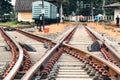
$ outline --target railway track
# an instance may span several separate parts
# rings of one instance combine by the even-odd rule
[[[93,40],[93,41],[98,40],[101,42],[101,49],[100,50],[103,54],[107,60],[113,63],[120,68],[120,54],[119,56],[120,52],[120,51],[118,51],[120,48],[120,47],[119,43],[114,41],[115,40],[112,40],[108,37],[103,34],[99,34],[99,33],[87,27],[86,28],[89,34]]]
[[[12,54],[10,50],[10,48],[7,44],[2,36],[2,32],[0,30],[1,35],[0,33],[0,52],[1,50],[0,57],[1,57],[0,60],[0,76],[1,78],[3,74],[7,68],[10,62],[12,55],[10,54]]]
[[[49,39],[47,39],[33,35],[30,34],[19,30],[14,30],[16,31],[6,31],[9,35],[10,36],[20,44],[23,50],[24,54],[24,59],[21,67],[18,73],[15,77],[15,79],[20,79],[32,65],[38,61],[44,54],[45,56],[45,54],[50,48],[54,46],[54,43],[52,44]]]
[[[41,52],[40,49],[41,47],[43,52],[44,50],[45,52],[45,45],[47,45],[47,48],[50,47],[54,46],[54,43],[53,45],[49,44],[49,41],[51,40],[43,38],[42,39],[39,37],[36,39],[39,41],[44,42],[44,46],[43,48],[43,44],[39,44],[40,42],[38,44],[37,40],[36,43],[34,40],[24,36],[25,35],[22,35],[15,31],[9,32],[11,31],[7,31],[5,32],[1,27],[1,33],[3,37],[4,37],[6,41],[9,46],[12,53],[11,63],[2,76],[4,77],[1,77],[5,80],[10,80],[14,78],[15,79],[19,77],[20,79],[21,75],[23,75],[30,67],[32,62],[33,65],[35,61],[36,62],[40,56],[45,55],[43,54],[38,54],[38,49]],[[34,50],[33,52],[29,51],[32,48],[28,46],[30,44],[25,44],[28,42],[24,42],[26,41],[25,39],[31,40],[28,43],[34,42],[35,43],[31,46],[35,47],[36,45],[37,50]],[[31,55],[29,56],[28,52],[27,53],[27,49],[30,53],[31,52]],[[23,37],[22,38],[22,41],[21,38],[18,38],[18,36]],[[18,56],[18,52],[19,50],[20,54]],[[12,35],[12,37],[8,37],[10,36]],[[34,53],[35,55],[35,56],[33,55]],[[16,34],[17,36],[15,36]],[[23,55],[24,52],[24,56]],[[24,57],[24,59],[22,58]],[[11,76],[10,74],[11,72]],[[30,59],[31,58],[33,59]]]
[[[33,64],[44,54],[47,50],[48,49],[44,48],[44,43],[40,42],[36,40],[26,36],[16,31],[12,31],[11,33],[11,31],[7,31],[7,32],[9,35],[10,36],[15,40],[20,43],[24,44],[25,48],[29,54],[31,59],[32,64]]]
[[[64,53],[62,55],[56,63],[59,67],[60,67],[56,77],[57,80],[66,80],[64,79],[68,80],[66,79],[74,80],[72,79],[79,80],[91,80],[94,78],[92,77],[88,77],[90,76],[86,73],[88,72],[83,69],[82,70],[82,66],[85,64],[83,62],[76,58],[68,54]],[[72,37],[68,43],[70,45],[76,48],[84,51],[89,52],[87,49],[87,47],[93,43],[92,39],[91,39],[85,30],[85,28],[81,25],[79,25],[75,32],[72,36]],[[99,56],[104,59],[105,59],[101,52],[99,51],[95,52],[91,52],[91,54],[94,54],[95,56]]]
[[[85,70],[81,68],[83,67],[82,66],[85,64],[83,62],[76,58],[71,55],[68,54],[64,52],[64,54],[63,52],[60,58],[59,58],[55,65],[56,66],[58,66],[58,73],[57,70],[55,74],[54,67],[54,65],[52,71],[51,70],[49,76],[48,74],[49,78],[49,79],[64,80],[69,80],[67,79],[74,80],[72,79],[77,80],[81,80],[79,79],[84,80],[91,80],[94,78],[90,77],[89,76]]]
[[[69,35],[71,33],[77,28],[75,27],[72,28],[66,32],[64,36],[61,37],[63,38],[59,40],[59,42],[54,46],[56,47],[54,47],[47,53],[45,53],[47,54],[43,56],[36,64],[31,67],[31,69],[29,69],[29,71],[23,76],[22,80],[30,79],[33,75],[34,73],[35,75],[36,70],[37,70],[42,66],[44,65],[42,64],[46,64],[51,57],[53,56],[54,52],[58,49],[61,44]]]
[[[79,25],[79,26],[76,31],[75,33],[70,40],[68,44],[79,49],[90,53],[100,57],[104,59],[105,59],[103,55],[99,50],[99,49],[91,51],[88,50],[88,48],[92,48],[90,46],[95,42],[90,38],[88,33],[86,31],[83,25]]]
[[[39,80],[64,80],[62,79],[66,80],[70,79],[71,80],[75,79],[76,80],[93,80],[94,77],[99,77],[99,79],[98,80],[102,79],[109,78],[109,74],[111,77],[111,79],[115,79],[116,78],[116,80],[119,80],[119,74],[120,72],[118,70],[119,68],[115,66],[111,66],[114,65],[106,60],[104,60],[95,56],[77,49],[73,47],[66,44],[60,48],[59,49],[58,51],[54,53],[54,57],[53,55],[52,57],[48,62],[43,70],[39,73],[33,76],[36,77],[31,79],[32,80],[36,79]],[[108,71],[106,68],[106,67],[110,69]],[[118,76],[117,78],[115,77],[113,76]],[[21,79],[24,80],[26,79]],[[94,76],[95,75],[97,76]]]
[[[108,61],[110,60],[105,57],[107,56],[103,55],[109,52],[115,53],[113,52],[115,51],[110,49],[112,48],[108,48],[112,51],[101,52],[99,51],[91,52],[93,51],[89,52],[88,49],[93,44],[94,40],[98,40],[100,41],[99,46],[98,48],[102,51],[101,49],[107,48],[106,43],[105,44],[104,43],[104,41],[103,37],[102,37],[90,29],[81,25],[74,27],[68,29],[70,30],[65,31],[63,35],[62,35],[58,38],[56,40],[52,40],[41,37],[41,39],[40,40],[38,36],[32,36],[31,34],[18,30],[17,31],[25,35],[37,40],[41,42],[42,46],[37,46],[43,48],[44,48],[43,44],[50,43],[46,45],[51,47],[50,48],[46,53],[36,59],[39,61],[34,61],[34,59],[32,59],[33,63],[35,63],[26,73],[21,79],[22,80],[69,80],[67,79],[74,80],[72,79],[79,80],[92,80],[95,78],[99,78],[98,80],[100,79],[111,78],[111,80],[113,79],[118,80],[120,79],[120,74],[118,62],[116,63],[114,63],[113,61]],[[20,33],[14,32],[16,33],[8,32],[10,36],[10,33],[14,39],[16,39],[17,42],[21,42],[26,44],[24,46],[27,44],[34,46],[35,48],[38,43],[37,43],[34,45],[30,44],[30,42],[33,42],[31,39],[29,43],[28,43],[23,40],[20,40],[22,39],[17,37],[19,36],[14,36],[14,34],[18,34]],[[89,34],[89,35],[88,35],[86,31],[85,32],[85,27],[86,28]],[[25,38],[24,36],[25,39],[29,39],[30,38]],[[92,38],[92,39],[89,36],[90,35]],[[103,47],[103,43],[104,46],[106,47]],[[25,52],[27,52],[23,50],[25,49],[22,50]],[[20,36],[22,34],[18,35]],[[34,57],[32,56],[31,56],[32,58]],[[105,41],[108,42],[110,41]],[[21,36],[23,37],[23,35]],[[93,39],[93,41],[91,40]],[[105,53],[103,54],[101,53]],[[102,48],[101,47],[102,45]]]
[[[92,64],[91,63],[89,64],[90,65],[90,67],[88,68],[88,71],[87,68],[84,69],[82,69],[83,65],[85,65],[86,62],[88,65],[89,61],[87,62],[81,59],[81,61],[82,63],[81,64],[79,59],[80,59],[78,55],[74,53],[77,53],[77,51],[76,50],[72,50],[72,48],[68,48],[68,50],[66,49],[66,51],[68,54],[64,53],[62,54],[63,56],[60,57],[58,61],[56,61],[55,66],[58,66],[59,67],[59,70],[57,72],[54,71],[54,69],[51,69],[51,71],[49,72],[48,78],[50,78],[50,80],[53,79],[53,80],[56,79],[56,80],[63,80],[64,79],[64,80],[67,80],[70,79],[72,80],[75,79],[75,80],[78,80],[79,79],[80,80],[81,79],[81,80],[93,80],[93,77],[89,77],[93,75],[98,75],[99,74],[99,76],[102,76],[102,77],[99,77],[99,79],[98,80],[101,78],[101,79],[105,79],[105,76],[108,76],[111,75],[111,72],[110,73],[108,73],[109,71],[106,70],[105,68],[105,71],[103,70],[103,72],[100,71],[99,69],[100,69],[105,66],[105,67],[108,67],[108,65],[101,65],[101,64],[99,65],[100,68],[100,65],[101,65],[101,68],[98,69],[98,74],[97,71],[95,71],[95,72],[93,71],[93,73],[96,73],[96,74],[92,74],[92,73],[90,73],[92,69],[91,66],[95,68],[95,66],[92,66]],[[91,39],[85,36],[90,36],[85,33],[85,32],[84,32],[85,30],[83,30],[84,29],[84,27],[80,27],[81,28],[81,31],[79,30],[79,28],[76,30],[75,35],[72,36],[72,39],[69,42],[70,45],[71,45],[78,48],[77,48],[87,52],[89,52],[87,51],[87,48],[89,45],[93,43]],[[104,58],[102,60],[107,61],[101,52],[100,51],[97,51],[97,52],[91,52],[90,55],[88,53],[87,58],[88,56],[92,55],[92,56],[97,57],[99,56],[99,58]],[[96,67],[98,67],[98,63],[95,63],[97,65]],[[76,57],[78,58],[77,60],[75,60],[76,59]],[[80,33],[82,31],[82,34]],[[79,69],[81,72],[79,72]],[[83,73],[83,74],[80,74],[80,73]],[[84,34],[84,36],[82,36]],[[68,54],[70,54],[69,56]],[[95,70],[97,70],[97,68]],[[78,70],[77,72],[76,70]],[[88,75],[87,73],[89,73]],[[107,79],[108,77],[106,77]],[[116,78],[116,80],[118,79]],[[80,37],[77,37],[80,36]],[[82,37],[80,38],[80,37]],[[81,44],[81,43],[83,43]],[[87,43],[89,43],[87,44]],[[73,58],[75,58],[73,59]],[[53,67],[54,68],[54,66]],[[79,66],[79,68],[78,67]],[[112,75],[112,76],[114,76]],[[78,30],[78,31],[77,30]],[[81,48],[82,48],[82,49]],[[71,55],[72,55],[72,56]],[[69,57],[69,58],[68,58]],[[92,58],[92,57],[91,57]],[[81,65],[81,66],[80,66]],[[119,73],[119,72],[118,72]],[[94,77],[95,78],[95,77]],[[115,77],[114,77],[115,78]],[[112,79],[113,79],[113,78]]]
[[[93,67],[93,70],[96,70],[97,69],[98,71],[96,71],[98,73],[93,75],[95,75],[99,74],[99,76],[102,76],[102,79],[103,77],[105,78],[105,77],[108,78],[110,73],[111,74],[111,73],[116,73],[114,75],[111,76],[113,80],[113,78],[119,79],[118,78],[114,77],[114,75],[119,75],[119,71],[118,72],[116,71],[118,67],[115,66],[112,66],[113,67],[116,68],[116,70],[113,71],[113,72],[110,72],[105,69],[104,69],[102,67],[104,67],[105,66],[106,67],[111,66],[107,64],[106,66],[106,63],[108,63],[107,60],[103,59],[102,61],[98,59],[97,59],[97,61],[96,61],[96,56],[95,55],[89,54],[85,52],[81,52],[81,54],[84,54],[85,58],[82,59],[82,58],[80,59],[80,56],[79,57],[76,50],[74,51],[74,48],[71,48],[70,46],[69,47],[67,46],[68,48],[64,49],[68,53],[73,56],[76,57],[81,60],[83,63],[82,64],[86,64],[87,63],[88,64],[89,63],[89,65],[91,65]],[[60,67],[60,65],[57,65],[57,63],[59,63],[59,60],[57,61],[56,56],[57,58],[61,59],[60,55],[57,56],[56,54],[55,59],[54,59],[54,56],[50,59],[50,61],[48,61],[48,63],[45,66],[44,70],[38,73],[36,73],[37,77],[35,76],[32,79],[38,79],[39,80],[39,79],[47,78],[48,79],[50,78],[50,80],[51,80],[51,78],[53,78],[53,80],[55,79],[58,79],[58,80],[61,79],[62,80],[63,79],[63,77],[62,77],[61,78],[59,77],[59,75],[65,76],[65,75],[69,75],[66,77],[68,79],[70,79],[71,76],[71,74],[73,75],[74,74],[74,71],[73,71],[73,74],[71,73],[72,74],[68,73],[64,71],[59,74],[59,70],[58,70],[58,73],[54,74],[55,73],[53,68],[54,68],[54,64],[55,66],[57,65],[58,67]],[[91,63],[91,60],[90,63],[89,63],[89,61],[87,62],[87,58],[86,57],[90,56],[91,55],[93,59],[93,55],[95,59],[95,63],[94,62]],[[69,36],[66,36],[66,39],[67,41],[66,42],[69,42],[70,37],[72,37],[72,35],[69,34]],[[92,78],[90,76],[88,76],[87,72],[89,72],[87,71],[86,74],[88,76],[87,78],[89,79],[93,79],[93,77]],[[23,76],[22,80],[25,80],[25,78],[28,76],[27,74],[25,76]],[[69,61],[68,61],[68,64],[64,65],[67,66],[69,64]],[[101,67],[104,70],[101,72]],[[79,77],[80,80],[82,77]],[[64,63],[64,59],[63,62],[60,63]],[[71,66],[72,66],[71,62],[70,62]],[[29,78],[32,76],[30,75]],[[52,75],[52,77],[49,76]],[[102,64],[104,63],[105,65]],[[88,54],[87,56],[86,54]],[[85,61],[84,59],[86,59]],[[98,70],[97,68],[99,68]],[[52,72],[51,70],[53,70]],[[86,79],[85,77],[84,79]],[[64,56],[64,53],[63,53]],[[59,51],[58,52],[59,53]],[[100,55],[100,53],[99,54]],[[102,56],[102,57],[104,57]],[[94,63],[92,64],[92,63]],[[112,64],[110,63],[112,65]],[[61,65],[62,66],[62,64]],[[95,66],[95,65],[97,65]],[[68,68],[69,69],[69,67]],[[96,67],[96,69],[95,68]],[[75,72],[75,73],[77,73]],[[65,75],[64,74],[65,73]],[[68,77],[68,76],[70,76]],[[65,77],[64,78],[65,79]],[[27,78],[27,79],[29,79]],[[58,79],[58,78],[60,78]],[[72,79],[74,79],[72,78]],[[55,53],[54,53],[55,54]],[[56,53],[57,54],[57,53]],[[60,58],[59,57],[60,57]],[[73,60],[74,61],[74,60]],[[100,64],[101,63],[101,64]],[[40,66],[40,65],[39,66]],[[70,66],[70,65],[69,65]],[[75,68],[75,67],[74,67]],[[61,69],[60,69],[61,70]],[[53,72],[53,73],[52,73]],[[95,72],[94,72],[95,73]],[[51,74],[52,73],[52,74]],[[61,74],[62,73],[62,74]],[[63,74],[63,75],[62,74]],[[70,74],[70,75],[69,74]],[[84,77],[84,76],[83,76]],[[106,77],[107,76],[107,77]]]
[[[22,49],[16,41],[15,41],[10,37],[8,35],[1,27],[0,29],[1,35],[2,35],[7,44],[10,48],[10,50],[12,54],[11,53],[12,56],[10,62],[10,63],[4,72],[2,76],[2,79],[6,80],[10,80],[14,79],[14,77],[17,73],[18,72],[23,60],[23,50]]]

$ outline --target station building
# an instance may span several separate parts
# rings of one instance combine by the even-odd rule
[[[110,8],[114,9],[114,22],[116,22],[116,17],[119,16],[120,18],[120,3],[114,3],[112,4],[106,5],[105,8]]]
[[[17,14],[17,20],[20,21],[29,22],[33,22],[32,15],[32,2],[37,1],[41,1],[39,0],[16,0],[15,5],[15,11]],[[44,0],[50,2],[55,2],[55,0]]]

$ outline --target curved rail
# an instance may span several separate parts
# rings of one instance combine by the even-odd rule
[[[6,38],[9,39],[13,44],[14,42],[14,46],[16,46],[18,50],[18,55],[19,53],[18,57],[19,55],[18,60],[16,56],[16,58],[17,60],[15,64],[13,65],[12,66],[12,70],[11,68],[10,72],[8,72],[8,74],[6,71],[7,75],[6,73],[6,78],[5,76],[4,80],[12,80],[17,73],[22,63],[23,59],[23,51],[21,47],[22,46],[18,46],[20,45],[10,37],[8,36],[6,32],[3,32],[5,31],[1,28],[0,28],[4,36],[8,37]],[[13,60],[11,63],[12,64]],[[11,47],[11,49],[12,49],[12,48]],[[15,49],[16,49],[16,48],[15,47]],[[10,67],[11,67],[11,66],[10,66]]]
[[[119,57],[120,52],[116,52],[110,45],[112,45],[112,44],[105,36],[100,34],[97,32],[86,26],[85,28],[87,28],[94,36],[105,44],[111,51],[112,52],[120,59],[120,55]],[[119,53],[119,54],[118,55],[118,53]]]
[[[25,59],[24,60],[22,65],[23,67],[21,71],[23,71],[25,74],[26,70],[27,72],[28,70],[31,66],[32,64],[31,59],[29,54],[25,48],[25,44],[19,43],[22,47],[24,54]]]
[[[87,58],[89,56],[93,57],[92,58],[92,60],[88,62],[93,62],[92,66],[93,65],[95,68],[99,68],[97,70],[103,74],[101,75],[106,75],[107,72],[108,76],[110,74],[113,79],[114,77],[114,75],[118,75],[118,80],[120,79],[120,72],[118,67],[113,65],[112,63],[107,61],[103,59],[101,59],[89,53],[85,52],[81,50],[79,50],[69,45],[65,44],[63,44],[65,45],[61,47],[68,48],[68,52],[71,51],[71,55],[76,56],[74,57],[80,58],[85,57],[83,58],[87,61],[86,57]],[[55,51],[60,47],[62,46],[60,45],[64,42],[63,41],[67,40],[66,43],[68,41],[69,42],[71,35],[72,37],[71,32],[76,28],[72,29],[71,29],[69,33],[68,31],[64,37],[63,36],[59,43],[56,44],[55,47],[54,47],[50,50],[44,55],[43,54],[43,58],[42,56],[41,58],[36,64],[31,67],[33,68],[30,68],[26,74],[22,77],[22,80],[29,80],[41,65],[46,64],[48,60],[52,57]],[[103,64],[109,68],[109,70],[108,71],[104,69],[105,70],[101,71],[101,66],[102,68]],[[80,55],[80,56],[77,55],[81,54]]]
[[[22,78],[21,80],[29,80],[40,66],[44,64],[42,63],[46,63],[53,55],[55,51],[59,48],[61,44],[70,34],[76,27],[71,28],[68,32],[67,32],[65,36],[63,36],[61,40],[58,42],[60,43],[58,43],[50,50],[44,55],[43,55],[39,61],[37,62],[35,62],[37,63],[33,65],[26,73]]]
[[[110,46],[112,46],[112,42],[109,41],[105,36],[100,34],[97,32],[86,26],[85,27],[88,31],[90,36],[92,37],[93,41],[95,41],[97,39],[101,41],[104,46],[101,47],[106,47],[108,49],[112,56],[114,56],[114,58],[113,60],[111,56],[110,60],[108,55],[107,57],[105,54],[105,56],[109,61],[114,63],[116,65],[120,67],[120,52],[115,50],[115,49]],[[101,48],[101,51],[106,54],[108,53],[106,53],[107,51],[103,48]],[[116,45],[118,45],[117,43]],[[117,60],[117,64],[116,62]],[[110,55],[110,54],[109,53],[109,55]],[[112,60],[111,61],[111,59],[112,59]],[[115,59],[115,60],[114,61],[114,59]]]
[[[64,47],[67,52],[73,51],[71,52],[71,56],[72,55],[76,57],[79,57],[79,54],[85,58],[87,58],[89,56],[93,57],[91,58],[93,59],[89,62],[93,62],[99,65],[100,66],[106,65],[109,69],[108,71],[108,75],[112,77],[110,78],[114,78],[116,74],[118,77],[118,79],[116,80],[120,80],[120,68],[116,66],[114,66],[114,64],[110,62],[100,58],[90,53],[77,49],[69,45],[64,43]],[[97,65],[96,66],[97,68]],[[101,72],[102,72],[102,71],[101,70]]]

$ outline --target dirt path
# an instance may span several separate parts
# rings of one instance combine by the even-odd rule
[[[109,26],[110,28],[105,29],[105,25],[98,24],[96,25],[97,24],[92,22],[90,23],[91,22],[87,23],[87,25],[93,28],[97,31],[103,33],[104,33],[118,40],[120,40],[120,31],[116,31],[116,28],[112,27],[114,26]],[[48,25],[50,26],[44,26],[48,28],[49,28],[49,32],[47,34],[55,33],[63,31],[66,27],[76,24],[77,23],[69,22],[68,23],[64,23],[57,25],[59,24]],[[34,33],[37,34],[46,34],[45,31],[41,32],[40,33],[38,29],[36,29]],[[119,27],[119,29],[120,29],[120,28]]]
[[[72,25],[75,25],[77,23],[69,22],[67,23],[54,24],[47,26],[45,26],[45,28],[49,28],[49,32],[46,34],[57,33],[62,31],[67,27],[68,27]],[[45,34],[45,31],[41,32],[40,33],[38,29],[36,29],[35,32],[37,34]]]
[[[87,23],[87,25],[95,29],[96,31],[104,33],[118,40],[120,40],[120,31],[117,30],[120,30],[120,28],[116,28],[112,26],[108,26],[100,24],[96,25],[96,23]],[[105,29],[107,28],[105,27],[111,27],[109,28]]]

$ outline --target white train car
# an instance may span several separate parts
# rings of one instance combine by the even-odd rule
[[[44,16],[45,22],[48,22],[46,23],[51,22],[56,22],[57,20],[57,8],[54,4],[44,1],[44,10],[42,10],[42,1],[36,1],[32,3],[32,18],[36,21],[40,21],[41,19],[40,20],[40,15],[42,15],[42,11],[44,11]]]

